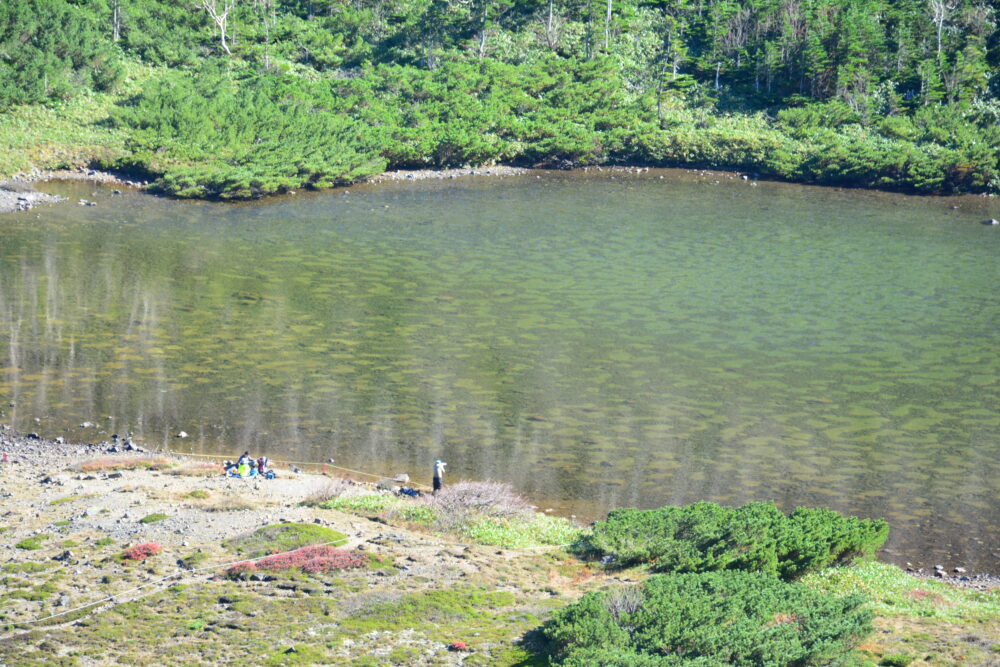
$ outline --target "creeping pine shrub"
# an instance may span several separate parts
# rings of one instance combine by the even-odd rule
[[[326,546],[308,546],[290,552],[268,556],[255,561],[244,561],[233,565],[225,571],[225,576],[236,579],[242,578],[258,570],[275,571],[283,571],[297,569],[310,574],[348,569],[362,566],[365,562],[365,556]]]
[[[831,565],[848,563],[858,557],[872,555],[889,536],[886,521],[845,517],[829,509],[799,508],[786,516],[771,503],[752,503],[736,508],[701,502],[682,507],[668,506],[653,510],[621,509],[610,512],[607,519],[598,523],[574,545],[575,552],[598,557],[611,556],[618,566],[648,564],[657,572],[701,572],[723,570],[759,571],[789,580]]]
[[[596,665],[644,666],[681,664],[690,665],[800,665],[833,663],[872,631],[872,614],[862,607],[866,599],[860,595],[838,597],[814,591],[802,583],[787,583],[761,573],[715,572],[652,576],[642,584],[614,592],[591,592],[576,603],[556,612],[541,630],[552,646],[554,664],[581,667]]]
[[[125,550],[122,554],[123,559],[129,560],[142,561],[151,556],[161,553],[164,548],[158,543],[150,542],[136,545],[130,548]]]

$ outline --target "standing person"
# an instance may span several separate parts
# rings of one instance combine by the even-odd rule
[[[443,479],[446,463],[440,460],[436,460],[434,464],[433,472],[432,487],[435,494],[443,487]]]

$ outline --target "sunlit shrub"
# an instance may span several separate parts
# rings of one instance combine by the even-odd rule
[[[554,649],[554,663],[575,666],[609,665],[638,667],[678,664],[753,666],[827,664],[838,660],[871,631],[872,614],[863,608],[865,597],[858,595],[840,597],[819,593],[800,583],[788,583],[760,573],[732,572],[651,576],[645,583],[633,586],[626,597],[619,592],[590,592],[579,601],[557,612],[542,630]]]
[[[607,520],[595,523],[591,533],[584,535],[574,548],[578,553],[611,558],[619,566],[649,564],[653,570],[661,572],[700,572],[720,570],[758,571],[791,579],[833,564],[846,563],[860,556],[872,555],[889,536],[886,521],[846,517],[827,509],[799,508],[787,516],[770,503],[752,503],[736,508],[702,502],[683,507],[669,506],[653,510],[619,509],[609,513]]]

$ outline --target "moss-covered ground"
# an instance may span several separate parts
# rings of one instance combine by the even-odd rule
[[[82,665],[98,659],[103,664],[157,665],[168,664],[399,664],[516,664],[533,658],[530,650],[521,645],[524,635],[539,625],[549,611],[566,603],[566,594],[553,581],[580,581],[559,571],[575,572],[587,567],[565,560],[569,557],[547,554],[519,559],[496,571],[461,578],[461,584],[445,572],[441,581],[426,575],[409,576],[402,567],[374,567],[321,575],[286,573],[268,576],[266,581],[233,581],[209,576],[190,584],[174,585],[154,595],[79,620],[65,627],[40,628],[0,643],[0,660],[20,665]],[[471,650],[452,653],[447,646],[454,641],[465,641]],[[475,562],[486,554],[468,556]],[[37,588],[25,588],[25,594],[33,594]]]
[[[605,572],[560,550],[531,553],[442,542],[427,534],[397,532],[390,538],[367,543],[369,566],[359,569],[311,575],[300,572],[270,573],[261,580],[230,581],[209,571],[154,594],[63,625],[36,628],[24,635],[14,634],[0,644],[0,663],[27,665],[127,664],[131,665],[200,664],[524,665],[545,664],[544,655],[532,644],[533,631],[552,613],[586,591],[644,578],[644,570]],[[865,591],[877,613],[876,630],[848,660],[852,665],[993,665],[1000,654],[1000,590],[978,592],[935,581],[917,579],[888,564],[868,563],[807,577],[809,585],[833,592]],[[3,566],[5,598],[39,599],[48,611],[56,611],[51,599],[66,577],[58,566],[21,564]],[[173,569],[162,555],[106,579],[108,591]],[[454,641],[464,642],[471,650],[458,652],[447,648]]]

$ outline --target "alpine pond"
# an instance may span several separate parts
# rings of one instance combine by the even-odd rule
[[[977,223],[998,214],[998,204],[981,198],[939,199],[750,182],[721,175],[666,171],[606,172],[386,183],[239,205],[181,202],[72,184],[51,184],[72,202],[3,218],[0,230],[0,418],[23,430],[95,441],[129,431],[148,445],[227,456],[247,449],[281,459],[325,461],[363,470],[406,473],[426,483],[434,458],[449,461],[448,477],[509,480],[544,507],[595,519],[612,507],[773,499],[784,509],[807,504],[891,520],[887,558],[899,563],[964,565],[971,571],[998,571],[1000,544],[1000,263],[1000,231]],[[94,208],[72,204],[81,197],[98,201]]]

